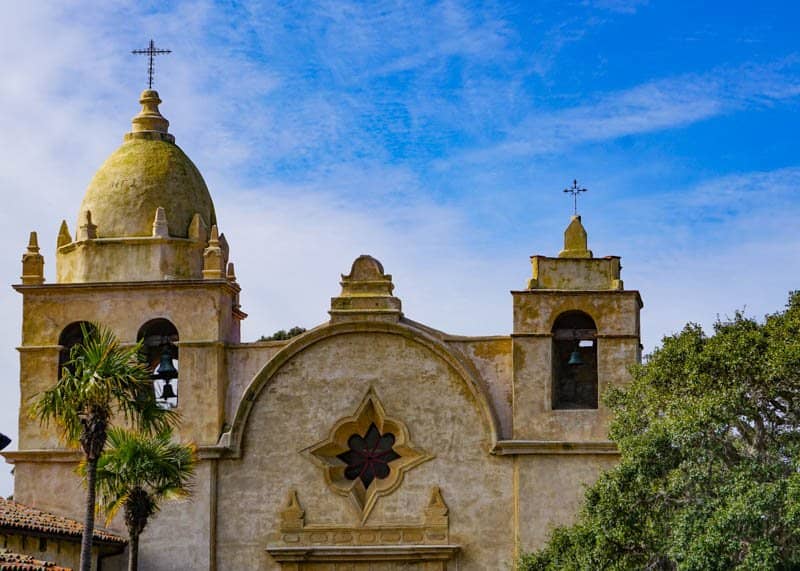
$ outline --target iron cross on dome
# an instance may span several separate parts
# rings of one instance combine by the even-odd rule
[[[148,89],[152,89],[154,73],[154,56],[161,55],[170,54],[172,50],[164,49],[157,49],[153,40],[151,38],[148,48],[144,49],[137,49],[130,52],[135,55],[147,55],[149,59],[148,68]]]
[[[589,189],[579,187],[576,179],[574,179],[572,187],[564,189],[563,192],[570,193],[573,197],[573,201],[574,215],[577,216],[577,199],[579,194],[583,192],[587,192]]]

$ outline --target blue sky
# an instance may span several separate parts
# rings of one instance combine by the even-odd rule
[[[54,240],[62,217],[74,228],[81,197],[94,171],[120,143],[146,81],[144,59],[129,54],[152,39],[174,52],[158,59],[156,82],[172,131],[208,181],[243,289],[246,340],[296,325],[310,327],[325,320],[330,297],[338,293],[338,277],[360,253],[373,253],[393,276],[407,316],[449,332],[475,335],[509,333],[511,321],[510,289],[522,288],[530,272],[529,254],[557,254],[572,205],[561,190],[575,178],[590,189],[579,204],[595,255],[622,255],[626,287],[640,290],[644,299],[643,340],[648,350],[690,320],[706,326],[740,308],[756,316],[779,309],[800,281],[798,110],[800,103],[800,50],[795,29],[800,10],[794,2],[693,2],[617,0],[541,2],[450,2],[34,2],[6,5],[0,25],[0,56],[5,66],[0,91],[0,189],[10,207],[1,213],[6,245],[0,252],[3,284],[19,282],[19,258],[30,230],[39,230],[49,280],[54,279]],[[8,373],[1,382],[0,430],[16,438],[17,385],[20,297],[8,288],[0,296],[0,362]],[[11,493],[10,479],[2,475],[0,493]]]

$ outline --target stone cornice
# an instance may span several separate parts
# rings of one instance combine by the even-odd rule
[[[76,463],[83,460],[83,454],[80,450],[59,448],[61,449],[33,449],[27,450],[7,451],[0,453],[5,459],[7,463],[14,464],[18,462],[55,463]],[[228,452],[227,448],[214,445],[197,446],[197,455],[200,460],[213,459],[223,457]]]
[[[615,443],[611,441],[550,441],[528,440],[500,440],[493,449],[492,453],[500,456],[513,455],[602,455],[620,455]]]
[[[453,558],[461,548],[457,545],[403,545],[351,546],[329,545],[315,545],[317,546],[277,547],[267,547],[266,550],[277,562],[370,562],[389,561],[393,562],[408,561],[447,561]]]
[[[509,290],[512,295],[539,295],[572,296],[601,295],[612,295],[635,296],[641,309],[643,306],[643,302],[639,291],[630,289],[618,290],[610,289],[588,290],[590,289],[578,290],[548,289],[540,289]]]
[[[191,279],[136,281],[97,282],[54,283],[33,285],[17,284],[11,286],[20,293],[34,293],[58,290],[64,291],[75,290],[115,290],[146,289],[159,289],[167,286],[173,289],[182,288],[208,288],[221,286],[237,294],[241,289],[238,284],[223,277],[222,279]]]

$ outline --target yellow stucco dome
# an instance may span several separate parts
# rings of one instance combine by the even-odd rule
[[[158,105],[161,101],[154,90],[145,90],[141,96],[142,111],[133,120],[133,132],[126,134],[124,143],[103,164],[90,182],[80,208],[79,226],[87,210],[91,212],[91,222],[96,225],[98,238],[149,236],[153,234],[153,221],[158,207],[164,207],[170,236],[186,238],[191,221],[197,212],[209,229],[216,221],[213,203],[207,187],[199,171],[189,158],[174,142],[174,137],[167,133],[168,121],[158,112]]]

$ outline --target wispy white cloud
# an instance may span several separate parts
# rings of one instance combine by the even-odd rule
[[[617,13],[626,14],[634,14],[641,8],[649,4],[649,0],[585,0],[583,4],[590,7]]]
[[[652,81],[617,92],[598,94],[594,101],[567,108],[554,110],[547,109],[535,110],[525,119],[509,130],[498,143],[475,150],[466,150],[464,156],[451,157],[458,161],[493,161],[558,152],[577,145],[609,141],[624,137],[680,128],[736,111],[773,105],[800,97],[800,70],[794,58],[769,65],[748,65],[733,69],[725,68],[702,74],[691,74]]]

